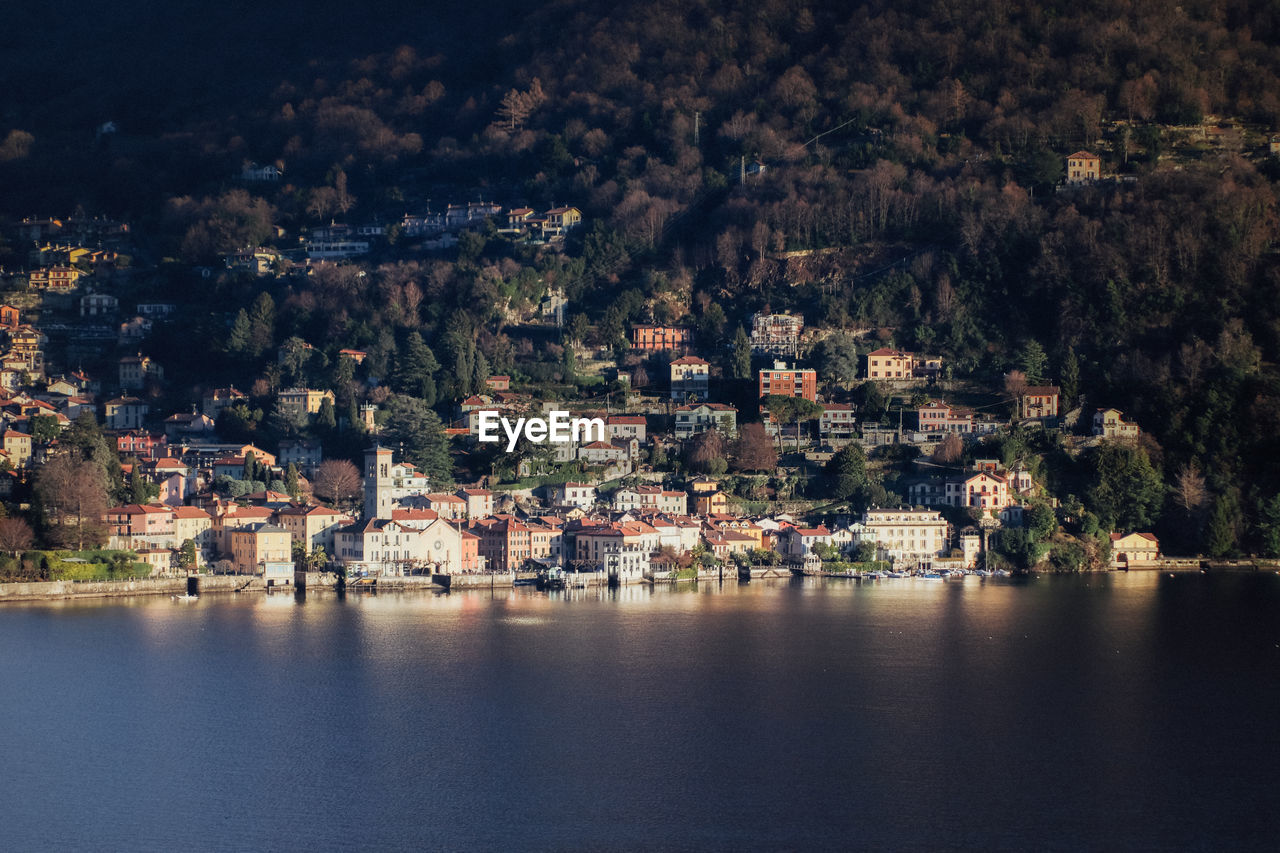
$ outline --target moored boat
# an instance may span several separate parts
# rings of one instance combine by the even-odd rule
[[[563,568],[557,566],[549,568],[537,576],[536,583],[537,590],[545,590],[564,589],[568,583]]]

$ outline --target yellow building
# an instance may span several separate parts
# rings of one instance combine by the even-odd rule
[[[236,573],[257,574],[272,566],[292,562],[290,533],[281,526],[264,523],[255,523],[231,531],[231,544],[232,560]]]
[[[320,410],[323,401],[327,399],[331,405],[334,401],[333,392],[301,388],[293,388],[280,391],[277,398],[277,408],[282,412],[286,412],[295,416],[315,414]]]
[[[723,514],[727,507],[727,499],[724,493],[718,492],[695,494],[695,513],[699,515]]]
[[[1111,533],[1112,567],[1116,569],[1127,569],[1154,564],[1160,557],[1158,539],[1151,533],[1136,532],[1127,534]]]
[[[203,565],[207,558],[215,549],[212,525],[212,517],[205,511],[197,507],[181,506],[173,508],[174,542],[178,548],[188,539],[196,545],[196,566]]]
[[[1068,156],[1066,160],[1066,183],[1070,185],[1081,184],[1100,180],[1101,161],[1099,157],[1085,151],[1078,151]]]
[[[31,435],[12,430],[6,430],[3,436],[3,449],[14,468],[23,467],[32,454],[32,439]]]
[[[326,507],[318,506],[298,506],[280,509],[276,515],[279,524],[288,531],[292,542],[301,542],[309,554],[319,548],[324,548],[326,554],[332,557],[335,553],[335,533],[341,527],[352,523],[353,519],[348,515]]]
[[[1112,408],[1098,409],[1095,413],[1093,421],[1093,434],[1107,439],[1122,438],[1134,438],[1139,435],[1140,429],[1138,425],[1123,418],[1123,413],[1119,410]]]

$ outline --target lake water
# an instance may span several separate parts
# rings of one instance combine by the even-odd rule
[[[1274,849],[1280,838],[1280,576],[1136,575],[1003,580],[802,581],[607,591],[362,595],[207,596],[192,604],[163,599],[6,606],[0,612],[0,846],[5,850],[837,849]]]

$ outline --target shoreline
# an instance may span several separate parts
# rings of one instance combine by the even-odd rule
[[[51,601],[90,598],[103,598],[137,596],[186,595],[188,591],[188,577],[175,577],[96,581],[43,581],[0,583],[0,605],[7,602]],[[245,591],[265,591],[264,587],[256,577],[228,575],[203,575],[198,577],[201,593]]]
[[[183,596],[188,594],[188,577],[178,577],[96,581],[44,581],[0,583],[0,606],[7,602],[32,602],[142,596]],[[440,593],[514,587],[515,576],[506,573],[494,575],[477,574],[395,577],[349,580],[345,590],[350,593],[415,590]],[[300,583],[267,587],[261,577],[242,575],[192,575],[198,581],[198,594],[245,592],[257,593],[306,591],[311,592],[335,592],[335,586],[318,572],[298,576]],[[1147,565],[1083,572],[1079,574],[1138,574],[1168,572],[1191,574],[1256,573],[1273,571],[1274,567],[1253,562],[1232,561],[1203,567]],[[621,585],[671,585],[701,581],[739,580],[736,572],[703,571],[695,578],[627,578]],[[752,579],[765,580],[791,577],[789,569],[759,567],[751,570]],[[574,587],[603,587],[603,578],[588,573]],[[1063,573],[1030,571],[1029,575]],[[833,575],[827,579],[845,579]],[[812,577],[829,577],[815,573]]]

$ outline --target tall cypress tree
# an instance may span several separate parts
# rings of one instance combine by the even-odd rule
[[[751,378],[751,347],[749,338],[743,328],[739,326],[735,334],[733,342],[733,350],[731,364],[731,372],[734,379],[743,380]]]
[[[1073,348],[1069,348],[1064,358],[1060,374],[1060,401],[1063,412],[1068,411],[1074,407],[1079,391],[1079,364]]]

